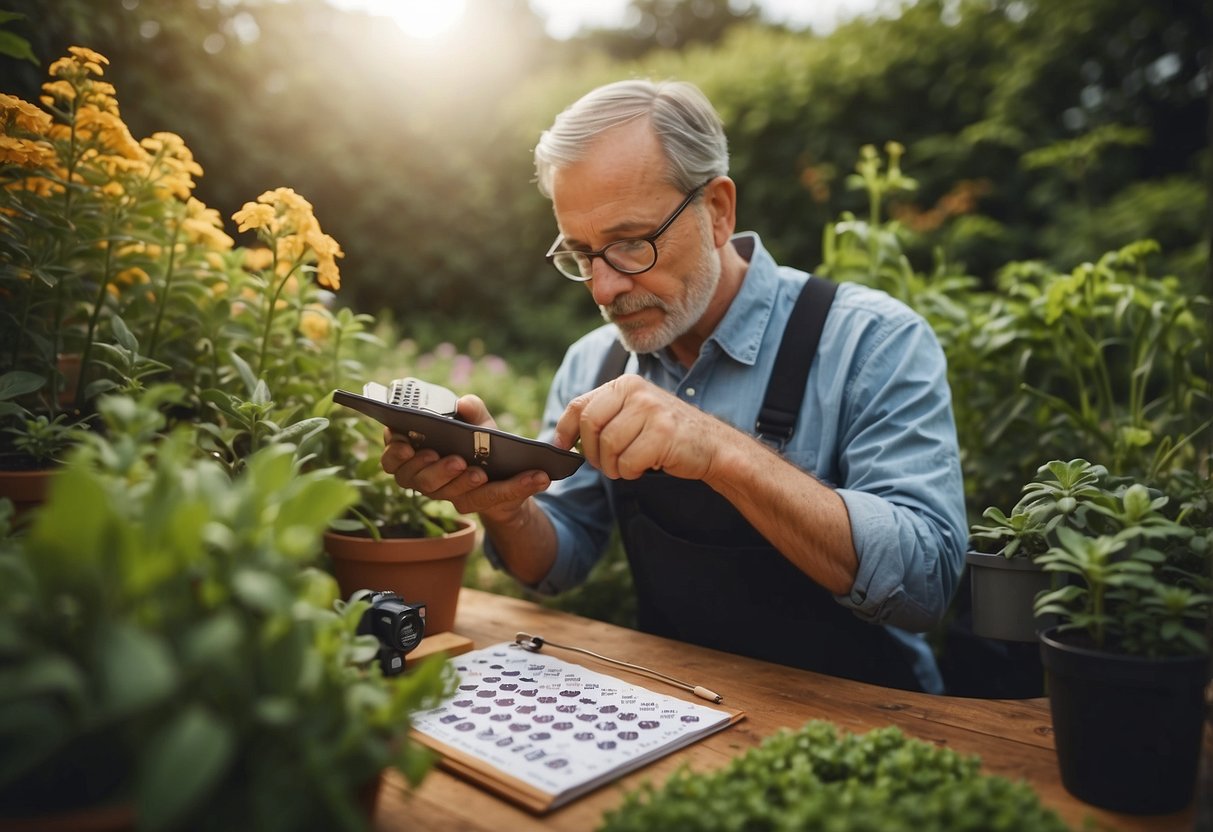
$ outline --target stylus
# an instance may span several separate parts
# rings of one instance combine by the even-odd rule
[[[716,703],[722,703],[722,696],[704,687],[688,683],[652,669],[605,656],[581,647],[560,644],[528,633],[518,632],[515,637],[515,645],[532,652],[539,652],[544,645],[585,654],[607,663],[645,674],[693,693],[700,698]]]

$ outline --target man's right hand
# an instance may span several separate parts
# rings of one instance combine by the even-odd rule
[[[507,523],[516,518],[527,498],[548,489],[550,478],[542,471],[523,472],[508,480],[489,482],[487,475],[482,469],[469,465],[462,457],[455,455],[441,457],[432,449],[414,448],[405,437],[387,430],[385,434],[385,449],[381,457],[381,466],[401,487],[414,490],[431,499],[447,500],[462,514],[478,513],[489,522]],[[457,415],[462,422],[495,429],[496,425],[481,398],[467,394],[458,400]]]

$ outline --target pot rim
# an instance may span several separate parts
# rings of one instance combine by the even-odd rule
[[[970,550],[964,555],[967,564],[988,568],[1016,571],[1027,571],[1044,572],[1043,567],[1035,563],[1027,556],[1017,556],[1008,558],[1000,554],[983,553]]]
[[[460,517],[455,521],[461,525],[454,532],[447,532],[440,536],[434,537],[399,538],[388,538],[393,541],[442,541],[465,536],[469,534],[474,534],[477,528],[477,524],[472,519]],[[357,534],[350,534],[329,528],[324,530],[324,536],[330,538],[337,538],[354,541],[360,541],[375,542],[368,536]]]
[[[1127,664],[1156,666],[1161,665],[1181,666],[1187,664],[1194,663],[1209,664],[1213,658],[1210,654],[1198,654],[1179,656],[1149,657],[1108,650],[1101,650],[1069,643],[1059,638],[1059,626],[1054,626],[1038,631],[1038,637],[1043,646],[1053,650],[1093,660],[1109,662],[1122,662]]]

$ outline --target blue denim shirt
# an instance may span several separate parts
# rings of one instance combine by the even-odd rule
[[[944,355],[931,329],[917,313],[882,292],[851,283],[840,285],[824,329],[794,433],[782,453],[789,461],[838,491],[848,510],[859,570],[850,592],[835,599],[860,617],[885,626],[914,653],[919,677],[928,691],[940,691],[943,685],[925,640],[912,632],[932,628],[945,612],[962,569],[967,528],[962,479]],[[732,243],[751,262],[738,295],[689,370],[663,351],[631,357],[628,369],[751,435],[790,311],[808,274],[775,264],[755,234],[739,234]],[[614,526],[614,513],[603,475],[588,465],[536,497],[556,529],[559,545],[555,565],[534,588],[550,595],[570,588],[583,581],[603,552]],[[573,343],[554,378],[546,404],[542,439],[550,441],[556,422],[570,400],[592,388],[616,330],[606,324]],[[491,561],[501,565],[491,545],[485,545]]]

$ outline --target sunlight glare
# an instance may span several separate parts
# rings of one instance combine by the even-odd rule
[[[431,40],[447,33],[459,23],[465,11],[465,0],[347,0],[336,5],[361,9],[372,15],[389,18],[406,34],[418,40]]]

